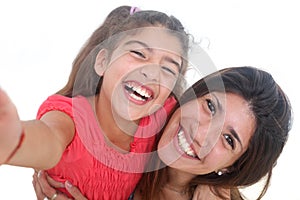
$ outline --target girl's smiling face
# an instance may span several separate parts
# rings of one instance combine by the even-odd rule
[[[136,33],[136,34],[125,37],[114,51],[110,59],[107,59],[104,51],[100,52],[97,59],[95,68],[99,75],[103,75],[103,81],[101,89],[101,94],[111,106],[115,114],[122,118],[132,121],[148,115],[157,110],[165,101],[172,91],[179,76],[183,61],[182,54],[182,49],[179,39],[163,29],[145,29]]]
[[[230,166],[247,150],[250,139],[253,134],[256,127],[256,121],[250,109],[248,104],[241,96],[231,93],[225,93],[213,92],[197,99],[189,102],[177,109],[170,120],[159,142],[158,149],[159,156],[163,162],[171,167],[196,175],[205,174],[221,169],[225,169]]]

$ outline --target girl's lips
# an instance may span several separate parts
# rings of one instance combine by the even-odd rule
[[[136,104],[141,105],[145,104],[153,99],[154,94],[153,90],[152,90],[146,86],[145,86],[138,82],[134,81],[127,81],[123,83],[124,90],[126,95],[130,101],[134,102]]]

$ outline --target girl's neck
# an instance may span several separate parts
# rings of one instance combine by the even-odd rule
[[[126,120],[113,113],[111,103],[112,102],[108,101],[99,94],[91,99],[92,104],[100,127],[103,133],[106,137],[110,143],[111,143],[117,147],[128,152],[130,149],[130,144],[133,140],[134,133],[135,133],[137,129],[137,124],[136,126],[135,122]]]

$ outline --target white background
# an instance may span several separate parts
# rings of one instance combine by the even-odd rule
[[[145,10],[150,9],[162,11],[175,16],[180,19],[187,29],[199,41],[204,38],[206,42],[204,46],[215,65],[219,68],[234,66],[250,65],[264,69],[270,72],[290,98],[294,111],[294,124],[286,147],[275,168],[271,185],[264,199],[273,200],[300,200],[298,179],[300,179],[299,150],[300,141],[298,116],[299,112],[299,90],[297,86],[298,75],[296,71],[300,66],[299,54],[300,40],[299,20],[300,14],[297,1],[287,0],[283,1],[255,0],[249,1],[235,0],[221,1],[223,0],[199,1],[170,1],[155,0],[142,2],[138,1],[127,1],[65,0],[40,1],[35,0],[12,0],[0,3],[0,86],[6,90],[18,108],[21,119],[33,119],[40,104],[47,96],[55,92],[63,86],[68,77],[72,62],[82,45],[94,30],[101,24],[108,13],[117,6],[124,5],[133,5]],[[33,170],[8,166],[0,166],[0,200],[30,199],[36,199],[31,183]],[[245,191],[251,200],[256,196],[257,186]]]

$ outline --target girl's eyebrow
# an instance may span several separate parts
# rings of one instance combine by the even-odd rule
[[[173,59],[169,57],[166,57],[165,60],[175,65],[176,65],[177,68],[180,73],[181,70],[181,65]]]
[[[153,48],[150,47],[145,43],[138,40],[131,40],[125,43],[125,45],[127,45],[136,44],[136,43],[144,47],[147,51],[152,52],[153,52]],[[179,72],[181,69],[181,64],[180,64],[176,61],[173,59],[169,57],[168,57],[166,58],[165,59],[165,60],[174,64],[178,69]]]
[[[149,47],[146,43],[136,40],[131,40],[125,43],[125,45],[127,45],[136,44],[136,43],[142,46],[147,50],[150,52],[154,51],[153,50],[153,49]]]

